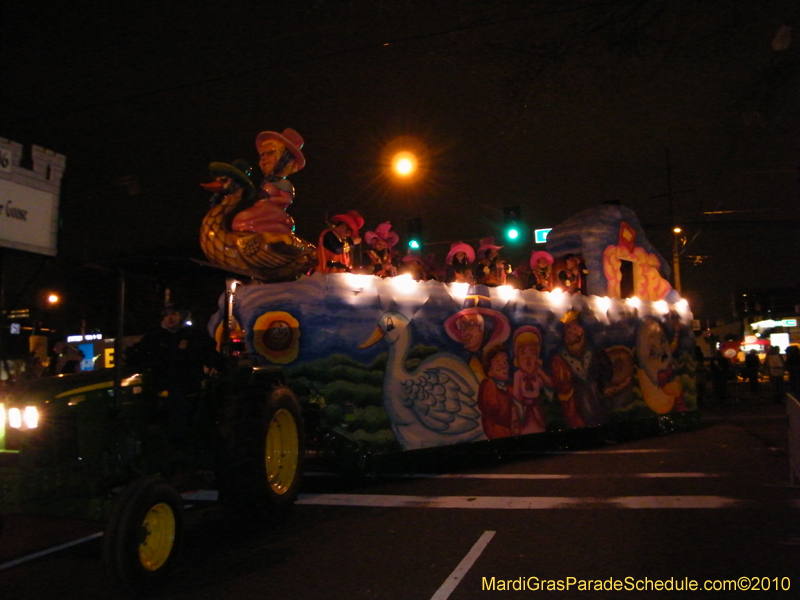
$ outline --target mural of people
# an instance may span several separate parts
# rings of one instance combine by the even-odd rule
[[[446,259],[447,268],[445,282],[450,283],[454,282],[461,283],[473,283],[472,267],[475,260],[475,252],[472,246],[461,241],[457,241],[452,243]]]
[[[506,316],[491,308],[491,302],[488,289],[484,286],[472,286],[464,302],[464,308],[447,319],[444,324],[445,330],[449,337],[461,343],[470,354],[469,364],[479,382],[487,377],[482,362],[483,349],[492,345],[503,344],[508,338],[510,334],[510,325]]]
[[[554,286],[553,282],[552,265],[554,261],[552,255],[545,251],[533,251],[530,260],[531,273],[527,288],[533,288],[539,291],[552,291]]]
[[[619,345],[606,348],[605,352],[612,364],[612,379],[608,381],[603,390],[605,401],[609,411],[622,409],[630,402],[631,390],[633,382],[635,367],[635,362],[632,350],[626,346]]]
[[[553,357],[551,364],[551,373],[554,387],[558,395],[567,426],[571,427],[594,426],[602,424],[605,420],[605,411],[602,403],[601,387],[612,378],[612,367],[609,359],[605,352],[596,352],[589,346],[586,331],[581,323],[577,312],[572,310],[567,312],[561,320],[564,324],[564,345],[561,351]]]
[[[359,230],[364,224],[364,219],[357,211],[351,210],[346,213],[333,216],[330,220],[330,226],[321,232],[317,249],[318,259],[317,272],[324,273],[339,273],[350,272],[352,268],[352,246],[360,243]]]
[[[397,260],[392,250],[399,240],[398,234],[391,230],[391,223],[387,221],[380,224],[376,227],[374,231],[367,231],[364,237],[365,241],[371,247],[367,254],[371,262],[373,274],[380,277],[392,277],[397,275]]]
[[[304,143],[303,139],[295,130],[286,128],[282,133],[265,131],[258,134],[255,144],[259,154],[259,166],[264,177],[256,195],[256,201],[252,206],[241,211],[233,218],[232,227],[233,231],[268,232],[279,234],[291,234],[294,230],[294,219],[284,211],[292,204],[295,195],[294,186],[285,178],[305,167],[305,159],[301,150]]]
[[[509,373],[508,353],[501,344],[496,344],[487,348],[483,358],[483,367],[486,373],[486,377],[480,384],[478,395],[478,404],[481,414],[481,420],[484,433],[489,440],[519,434],[520,426],[512,399],[511,392],[508,387]]]
[[[513,378],[513,398],[518,414],[520,434],[536,433],[546,431],[546,419],[542,400],[544,396],[544,386],[553,388],[553,382],[549,375],[542,370],[542,361],[540,357],[542,342],[540,331],[536,327],[527,325],[517,328],[513,338],[514,364],[517,368]]]
[[[653,317],[644,317],[638,326],[636,340],[637,379],[641,387],[643,397],[649,408],[658,414],[665,414],[674,411],[685,411],[686,407],[684,403],[682,386],[675,373],[672,350],[661,322]]]

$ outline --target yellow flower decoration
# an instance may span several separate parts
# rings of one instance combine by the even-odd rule
[[[295,360],[298,356],[300,331],[298,322],[290,313],[283,311],[271,311],[260,316],[254,324],[253,337],[253,345],[256,351],[274,364],[288,364]]]

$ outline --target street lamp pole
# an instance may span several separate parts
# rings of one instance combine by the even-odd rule
[[[674,287],[678,294],[681,294],[680,263],[679,256],[679,236],[681,232],[681,227],[673,227],[673,236],[672,253],[673,271]]]
[[[672,227],[672,255],[673,279],[674,289],[681,295],[680,265],[679,244],[679,236],[682,229],[675,224],[675,215],[674,204],[671,181],[671,173],[672,169],[670,159],[670,153],[669,148],[665,148],[666,165],[667,175],[667,195],[669,200],[670,216]]]

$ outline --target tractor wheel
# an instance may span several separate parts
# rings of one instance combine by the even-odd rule
[[[237,415],[235,422],[230,424],[231,436],[220,459],[217,474],[221,502],[233,511],[244,514],[266,510],[273,516],[278,516],[294,503],[299,490],[304,452],[304,434],[301,410],[295,396],[288,388],[280,387],[270,393],[265,402],[249,394],[234,401],[240,405],[233,413]]]
[[[104,558],[107,572],[127,592],[136,595],[142,594],[158,585],[173,567],[180,549],[183,530],[183,504],[180,496],[175,489],[158,476],[147,476],[131,483],[119,496],[112,510],[104,535]]]

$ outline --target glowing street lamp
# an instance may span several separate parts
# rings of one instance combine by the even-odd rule
[[[409,177],[417,170],[417,160],[415,155],[410,152],[403,151],[394,155],[392,162],[392,167],[395,173],[401,177]]]
[[[674,287],[678,294],[681,294],[680,263],[680,255],[679,240],[682,229],[678,226],[673,226],[673,233],[672,255]]]

